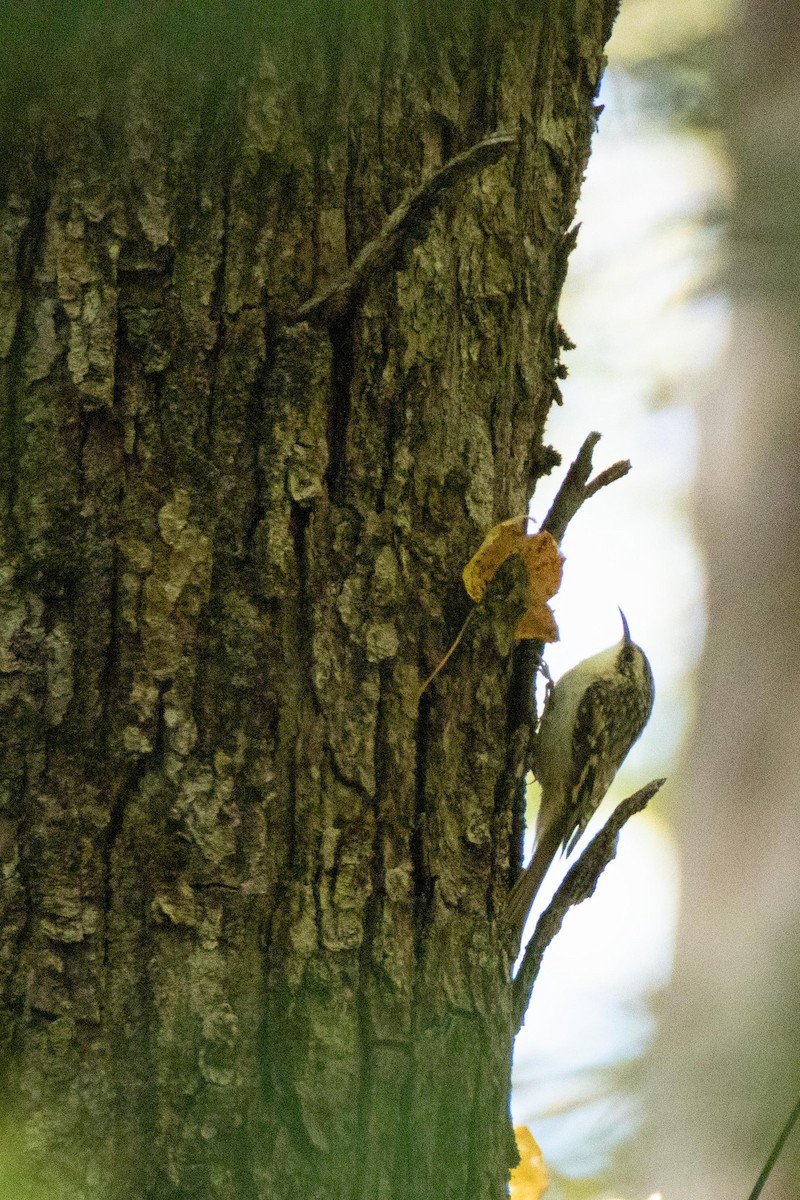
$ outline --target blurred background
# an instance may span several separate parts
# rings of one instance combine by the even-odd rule
[[[800,5],[792,0],[623,0],[600,98],[604,104],[578,216],[582,226],[562,305],[562,323],[578,348],[568,355],[563,405],[549,422],[549,439],[569,462],[590,429],[602,432],[595,466],[630,457],[633,471],[587,504],[566,535],[564,583],[554,606],[562,639],[546,656],[554,676],[620,637],[619,604],[653,665],[658,694],[652,720],[620,773],[605,809],[658,774],[670,779],[650,811],[630,823],[592,901],[573,911],[547,955],[515,1054],[513,1119],[532,1128],[551,1171],[553,1199],[704,1200],[746,1199],[800,1091],[800,648],[800,59]],[[800,1127],[794,1131],[765,1189],[764,1200],[796,1200],[800,1193]],[[542,520],[561,477],[533,497],[532,516]],[[553,869],[538,906],[540,912],[564,872]]]

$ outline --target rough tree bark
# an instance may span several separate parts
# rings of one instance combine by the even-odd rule
[[[421,702],[418,685],[444,653],[467,612],[459,573],[492,523],[524,511],[537,479],[555,464],[542,430],[557,391],[561,339],[556,313],[615,0],[404,3],[299,6],[294,16],[229,6],[243,27],[232,67],[214,65],[213,28],[198,58],[180,62],[196,30],[134,29],[109,5],[102,34],[79,28],[70,65],[46,63],[40,93],[22,98],[3,130],[0,295],[0,711],[0,1050],[6,1118],[26,1172],[59,1198],[500,1197],[515,1153],[507,1110],[513,1025],[508,953],[494,920],[519,863],[520,782],[530,730],[529,679],[491,623],[478,620]],[[421,188],[420,196],[384,235],[390,215]],[[428,193],[423,185],[464,154]],[[511,136],[468,155],[497,132]]]

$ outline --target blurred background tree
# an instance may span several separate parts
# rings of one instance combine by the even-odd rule
[[[747,1195],[800,1088],[797,1029],[800,820],[796,792],[798,551],[798,277],[800,18],[793,4],[673,3],[627,0],[615,28],[601,99],[607,100],[580,208],[584,224],[562,304],[563,321],[577,343],[562,409],[548,427],[559,446],[577,437],[583,415],[602,405],[614,451],[616,413],[636,470],[614,495],[609,493],[565,543],[569,564],[558,610],[565,644],[549,656],[558,669],[612,637],[613,603],[621,602],[654,661],[659,690],[656,713],[617,790],[651,768],[671,771],[670,785],[650,816],[622,835],[619,860],[600,884],[592,913],[575,913],[545,965],[533,1005],[546,1003],[564,1027],[560,1058],[547,1054],[533,1032],[518,1038],[516,1107],[559,1170],[553,1195],[640,1197],[659,1190],[670,1200]],[[795,1131],[769,1184],[771,1197],[797,1197],[800,1143]],[[606,614],[580,624],[586,644],[570,645],[569,632],[599,582]],[[704,624],[708,629],[695,687],[690,682]],[[614,561],[607,595],[600,553]],[[635,487],[640,528],[623,489]],[[628,505],[623,522],[607,516],[615,504]],[[645,873],[635,893],[620,878]],[[678,867],[680,912],[674,925]]]
[[[654,1090],[647,1173],[671,1200],[745,1195],[800,1090],[800,767],[800,539],[800,140],[800,8],[789,0],[753,0],[709,51],[734,178],[727,278],[732,308],[730,343],[723,364],[698,401],[699,447],[694,513],[707,571],[708,636],[698,675],[696,720],[676,789],[675,825],[681,853],[683,894],[674,979],[661,1007],[661,1032],[652,1078]],[[773,1200],[795,1200],[800,1184],[800,1138],[795,1131],[776,1167],[767,1192]]]

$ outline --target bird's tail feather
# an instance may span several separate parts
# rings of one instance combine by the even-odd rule
[[[517,942],[521,939],[528,914],[544,878],[557,852],[561,841],[559,828],[552,829],[543,832],[537,842],[531,862],[516,882],[509,895],[503,913],[503,920],[513,931]]]

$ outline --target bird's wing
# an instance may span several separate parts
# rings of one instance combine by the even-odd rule
[[[610,730],[609,718],[613,705],[613,683],[599,678],[587,688],[578,707],[573,736],[573,776],[567,795],[565,830],[563,842],[566,852],[571,853],[608,789],[620,764],[622,755],[616,754]]]

